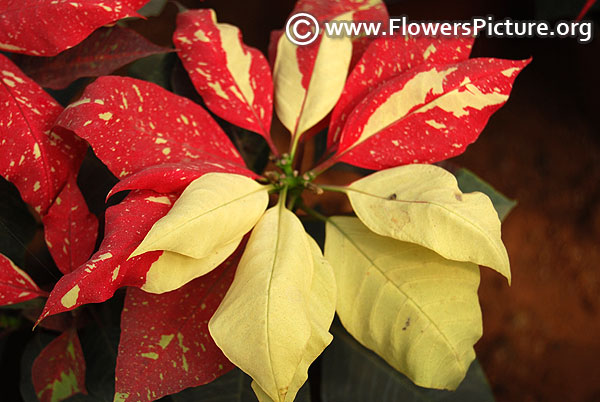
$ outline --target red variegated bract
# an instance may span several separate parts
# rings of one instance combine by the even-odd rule
[[[87,394],[85,387],[85,362],[79,338],[75,329],[69,329],[47,345],[33,362],[32,371],[32,380],[35,392],[40,402],[58,402],[78,393]]]
[[[281,36],[279,40],[276,60],[274,66],[275,103],[276,111],[281,122],[292,134],[292,142],[297,143],[300,137],[324,119],[333,108],[343,89],[352,52],[352,46],[349,38],[330,38],[322,33],[315,41],[308,45],[298,46],[294,44],[285,36]]]
[[[528,64],[529,60],[520,61],[480,58],[447,65],[422,65],[387,81],[359,103],[348,118],[340,137],[340,143],[332,161],[343,162],[369,169],[383,169],[405,164],[418,163],[433,163],[462,153],[468,145],[475,141],[491,115],[507,101],[514,80],[520,71]]]
[[[76,319],[70,312],[63,313],[48,317],[43,321],[39,323],[36,328],[42,328],[58,332],[63,332],[68,330],[73,327],[74,327]],[[42,311],[44,305],[36,305],[33,307],[24,309],[23,314],[27,319],[34,323],[36,322]]]
[[[279,40],[284,33],[284,30],[273,30],[270,34],[270,38],[267,53],[268,58],[271,69],[273,69],[276,57],[278,44]]]
[[[349,13],[344,20],[382,22],[381,31],[386,29],[389,16],[387,9],[384,2],[380,0],[301,0],[296,3],[290,16],[299,13],[308,13],[316,18],[321,24],[326,21],[330,21],[343,14]],[[354,66],[360,58],[373,38],[361,35],[352,38],[353,46],[353,53],[350,66]],[[271,35],[271,44],[276,39],[278,40],[283,31],[274,31]],[[273,50],[273,56],[275,56],[276,45]],[[269,56],[274,62],[275,57],[272,58],[270,53]]]
[[[19,268],[6,256],[0,254],[0,305],[8,305],[23,302],[41,296],[46,296],[45,292],[41,291],[29,275]]]
[[[196,279],[177,290],[162,294],[152,294],[133,288],[128,289],[121,320],[121,336],[116,371],[116,393],[120,401],[151,401],[166,395],[176,393],[186,388],[205,384],[226,373],[234,367],[215,344],[208,330],[208,322],[221,302],[231,283],[244,246],[244,241],[236,252],[218,268],[208,274]]]
[[[83,77],[94,77],[108,74],[129,63],[140,58],[155,54],[171,52],[171,49],[155,45],[133,30],[118,26],[108,28],[100,28],[94,32],[80,44],[51,58],[31,56],[22,56],[17,58],[16,62],[25,73],[43,87],[55,89],[65,88],[77,79]]]
[[[381,1],[373,1],[372,6],[354,11],[352,15],[352,20],[358,22],[371,21],[380,22],[380,32],[387,31],[388,29],[389,15],[385,4]],[[360,35],[360,36],[352,38],[353,44],[353,53],[350,65],[350,72],[362,56],[370,44],[374,39],[373,37]]]
[[[39,213],[44,214],[50,206],[73,170],[77,168],[83,156],[86,146],[84,142],[79,140],[69,132],[58,130],[52,130],[53,124],[63,108],[34,82],[23,74],[7,57],[0,55],[0,102],[2,109],[0,116],[0,154],[0,174],[17,187],[24,201],[30,205]]]
[[[118,192],[137,189],[150,190],[160,193],[179,193],[185,189],[191,182],[207,173],[214,172],[232,173],[242,175],[253,178],[257,178],[257,175],[251,171],[236,164],[217,158],[212,161],[207,158],[203,160],[188,162],[163,164],[159,165],[151,166],[123,179],[113,187],[107,197],[107,199]]]
[[[80,100],[68,106],[56,121],[58,125],[71,130],[89,142],[95,153],[108,167],[115,176],[122,178],[153,165],[196,160],[214,157],[220,157],[244,167],[243,160],[225,133],[202,107],[185,98],[176,95],[152,83],[126,77],[106,76],[100,78],[86,88]]]
[[[162,255],[162,251],[150,252],[128,260],[130,255],[142,241],[154,223],[169,211],[176,197],[164,195],[150,191],[133,191],[119,204],[109,208],[106,213],[106,231],[104,239],[99,249],[88,262],[61,278],[55,286],[38,321],[40,321],[47,316],[70,310],[84,304],[102,302],[110,298],[119,287],[126,286],[142,287],[145,282],[146,274],[150,267]]]
[[[300,0],[296,2],[292,14],[303,12],[311,14],[320,21],[326,21],[347,12],[358,12],[368,10],[375,8],[380,10],[386,16],[388,15],[384,3],[380,0]]]
[[[28,54],[38,56],[52,56],[79,43],[95,30],[100,27],[126,17],[137,16],[136,11],[150,0],[0,0],[0,50]]]
[[[300,46],[291,46],[284,36],[282,30],[271,31],[268,53],[274,72],[276,112],[283,125],[291,132],[295,143],[302,134],[306,140],[327,126],[329,119],[329,113],[337,101],[341,93],[349,67],[357,61],[372,38],[363,36],[343,37],[334,42],[329,38],[323,40],[323,33],[311,44]],[[310,13],[321,25],[326,21],[338,18],[345,21],[366,18],[382,21],[385,27],[388,14],[383,2],[379,0],[337,1],[310,0],[297,2],[290,18],[297,13]],[[299,24],[300,35],[307,34],[308,25]],[[282,50],[285,54],[277,56]]]
[[[217,23],[216,16],[212,9],[186,11],[177,16],[177,28],[172,39],[180,52],[178,53],[194,85],[209,109],[222,118],[241,127],[255,132],[263,136],[275,151],[270,136],[272,109],[273,83],[268,63],[261,52],[244,44],[238,28],[228,24]]]
[[[367,49],[349,76],[341,96],[332,113],[331,122],[328,133],[328,149],[332,150],[338,141],[345,122],[347,118],[355,107],[376,88],[387,80],[422,64],[448,64],[468,59],[470,54],[474,38],[451,38],[405,37],[397,35],[392,37],[385,37],[374,40]]]
[[[72,174],[69,179],[42,220],[45,228],[45,241],[52,256],[60,271],[64,274],[68,274],[88,260],[95,247],[98,231],[98,220],[88,209],[87,205],[77,185],[76,178]]]

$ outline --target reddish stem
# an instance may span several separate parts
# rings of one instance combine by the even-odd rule
[[[577,17],[575,21],[581,21],[583,18],[587,13],[591,7],[595,4],[596,0],[587,0],[587,1],[581,11]]]

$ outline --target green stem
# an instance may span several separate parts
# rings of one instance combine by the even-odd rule
[[[291,210],[293,210],[295,204],[299,196],[299,193],[295,192],[293,192],[289,199],[287,203],[287,208]]]
[[[338,157],[334,156],[330,158],[325,160],[317,166],[308,172],[314,175],[314,177],[318,176],[338,162]]]
[[[330,219],[324,215],[321,214],[315,210],[307,206],[300,200],[299,204],[299,208],[301,209],[311,216],[315,218],[324,222],[326,222]]]
[[[278,206],[281,205],[284,207],[285,207],[286,199],[288,190],[288,186],[286,185],[282,190],[279,195],[278,204]]]
[[[346,194],[348,190],[347,188],[343,186],[327,185],[319,185],[317,186],[326,191],[330,191],[335,192],[342,193]]]
[[[296,135],[293,135],[292,138],[292,143],[290,149],[289,156],[290,154],[290,160],[294,160],[295,155],[297,148],[299,142],[300,136]]]

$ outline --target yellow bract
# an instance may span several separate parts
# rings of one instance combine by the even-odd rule
[[[478,302],[479,269],[475,264],[447,260],[432,251],[420,246],[377,235],[364,226],[357,218],[335,217],[328,220],[326,236],[325,257],[331,262],[337,282],[337,312],[345,328],[362,344],[377,353],[395,368],[405,374],[419,386],[442,389],[455,389],[464,377],[475,355],[473,346],[482,334],[481,314]]]
[[[491,201],[487,196],[479,192],[464,194],[459,190],[455,177],[443,169],[433,165],[424,165],[414,164],[385,170],[368,176],[353,183],[347,187],[347,193],[353,208],[359,218],[369,229],[381,235],[424,246],[451,260],[471,262],[492,268],[506,277],[510,283],[510,267],[507,253],[501,239],[500,221]]]
[[[215,250],[205,257],[198,259],[193,258],[180,254],[168,251],[164,251],[162,255],[150,267],[146,275],[146,280],[141,289],[150,293],[163,293],[178,289],[190,281],[203,275],[211,271],[218,266],[224,261],[235,251],[238,246],[238,242],[233,242]]]
[[[319,356],[332,340],[332,336],[329,331],[335,313],[336,297],[336,288],[335,279],[331,265],[324,257],[318,245],[311,237],[307,235],[313,257],[314,267],[314,272],[308,308],[309,316],[311,323],[311,334],[302,360],[297,369],[284,401],[293,402],[297,393],[308,378],[308,369],[311,363]],[[252,387],[260,402],[272,402],[273,400],[253,380]]]
[[[256,392],[262,401],[270,399],[279,402],[291,402],[307,377],[307,368],[331,340],[331,335],[327,332],[334,313],[335,286],[330,266],[326,263],[314,241],[310,240],[298,218],[280,203],[266,212],[253,231],[237,269],[234,281],[220,306],[209,323],[209,330],[216,343],[230,360],[254,379]]]
[[[300,70],[299,66],[308,62],[298,60],[298,46],[295,45],[283,34],[278,43],[277,57],[274,66],[274,84],[275,108],[277,115],[285,127],[297,138],[324,118],[333,108],[343,90],[352,53],[352,43],[350,38],[330,38],[323,34],[319,45],[313,44],[308,46],[319,46],[316,56],[313,71],[309,71],[310,77],[307,88],[302,85],[303,74]]]
[[[167,250],[198,259],[206,258],[230,244],[238,245],[245,234],[252,229],[267,207],[269,187],[260,184],[244,176],[226,173],[208,173],[192,182],[184,191],[167,215],[156,222],[143,241],[129,258],[154,250]]]

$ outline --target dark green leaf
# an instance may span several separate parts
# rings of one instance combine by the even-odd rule
[[[490,198],[502,222],[510,212],[518,203],[514,200],[510,199],[499,192],[472,172],[464,168],[460,168],[454,172],[458,182],[459,188],[465,193],[477,191],[484,193]]]
[[[123,306],[123,292],[119,292],[114,297],[103,303],[89,306],[89,312],[94,320],[94,324],[87,327],[79,333],[86,364],[86,387],[92,402],[113,402],[115,385],[115,371],[120,332],[119,324],[121,311]],[[79,402],[70,399],[69,402]]]
[[[32,240],[36,230],[36,222],[28,210],[26,205],[21,198],[19,193],[15,186],[2,178],[0,178],[0,193],[2,196],[0,199],[0,252],[12,260],[18,267],[23,267],[26,248],[27,244]]]
[[[138,11],[139,14],[145,17],[155,17],[160,15],[163,11],[167,3],[167,0],[150,0],[147,4]]]
[[[17,331],[0,331],[0,371],[2,375],[0,378],[0,388],[2,392],[0,399],[3,401],[21,401],[20,393],[20,378],[19,363],[26,346],[30,340],[34,335],[31,330],[31,326],[25,326]]]
[[[33,299],[20,303],[13,304],[0,306],[0,310],[37,310],[41,311],[45,303],[45,299],[40,297]]]
[[[170,80],[171,72],[177,56],[173,53],[166,53],[153,55],[140,59],[131,64],[128,70],[128,72],[131,77],[151,82],[160,86],[170,91]]]
[[[211,383],[199,387],[191,388],[170,396],[171,401],[176,402],[254,402],[258,401],[251,388],[251,378],[237,368],[220,377]],[[306,383],[300,390],[294,402],[309,402],[311,401],[308,383]]]
[[[31,377],[31,372],[33,363],[36,358],[47,344],[48,345],[57,335],[38,330],[26,346],[21,359],[20,372],[21,373],[20,384],[21,396],[25,402],[39,402],[34,389]]]
[[[13,314],[0,312],[0,330],[15,330],[21,327],[23,320],[21,316],[17,316]]]
[[[552,21],[563,20],[561,19],[573,20],[578,16],[586,1],[584,0],[573,1],[555,0],[535,0],[535,18]],[[588,13],[586,20],[591,17],[591,13],[600,10],[600,3],[597,2]]]
[[[494,398],[487,382],[485,375],[477,361],[472,364],[465,378],[457,390],[453,392],[427,389],[416,386],[406,377],[395,370],[382,359],[358,343],[339,324],[334,323],[331,330],[334,336],[333,342],[324,352],[322,363],[322,384],[321,393],[323,402],[479,402],[493,402]]]
[[[114,380],[116,361],[116,354],[118,346],[120,331],[118,327],[101,327],[94,325],[87,327],[81,334],[81,342],[87,367],[86,372],[86,387],[89,393],[88,398],[84,401],[113,402],[114,394]],[[68,399],[69,402],[80,401],[73,399]]]

